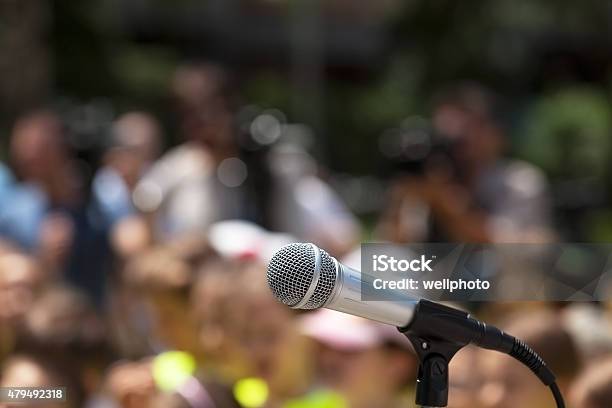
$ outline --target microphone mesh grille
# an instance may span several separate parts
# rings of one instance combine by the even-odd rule
[[[311,245],[306,244],[295,243],[283,247],[273,256],[268,267],[267,278],[268,283],[275,297],[281,302],[289,306],[293,306],[297,304],[304,298],[313,278],[315,266],[315,251]]]
[[[321,254],[321,272],[316,287],[312,296],[303,308],[306,309],[315,309],[324,305],[333,291],[336,281],[336,265],[329,254],[323,250],[320,250]]]
[[[303,300],[314,278],[315,266],[315,252],[313,246],[309,244],[295,243],[283,247],[273,256],[268,267],[267,278],[268,284],[275,297],[281,302],[289,306],[294,306]],[[333,291],[336,280],[336,266],[331,257],[325,251],[321,250],[321,269],[319,278],[313,294],[305,305],[300,308],[307,309],[314,309],[320,307],[326,302]]]

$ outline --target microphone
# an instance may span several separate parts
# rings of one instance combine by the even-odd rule
[[[417,388],[417,402],[424,406],[446,406],[448,387],[448,363],[457,351],[466,345],[472,343],[480,347],[505,353],[513,357],[528,367],[545,385],[550,387],[559,407],[565,407],[553,374],[536,352],[523,342],[495,327],[475,319],[465,312],[440,304],[422,299],[416,299],[399,290],[392,292],[393,301],[365,301],[361,299],[362,283],[366,288],[373,278],[340,263],[325,251],[310,243],[293,243],[280,248],[270,261],[267,272],[267,282],[275,298],[282,303],[294,309],[317,309],[323,307],[396,326],[411,341],[420,360]]]
[[[372,281],[370,277],[340,263],[326,252],[313,244],[303,243],[294,243],[282,247],[272,258],[269,264],[267,275],[268,284],[277,300],[294,309],[315,309],[323,307],[354,315],[403,328],[411,321],[417,301],[398,290],[395,297],[397,301],[361,301],[362,281]]]
[[[409,331],[418,331],[421,337],[426,336],[440,338],[464,345],[473,342],[482,347],[509,353],[514,345],[511,338],[493,326],[487,325],[471,317],[465,312],[425,300],[418,300],[399,290],[391,292],[389,297],[395,300],[365,301],[361,299],[361,291],[373,278],[340,263],[325,251],[310,243],[294,243],[282,247],[272,258],[267,269],[267,282],[275,298],[284,304],[295,309],[317,309],[323,307],[396,326],[403,332]]]

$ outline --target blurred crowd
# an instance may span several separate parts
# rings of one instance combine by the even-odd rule
[[[413,406],[417,361],[408,342],[393,328],[327,310],[301,314],[276,302],[266,285],[266,263],[280,246],[293,242],[313,242],[348,264],[359,265],[359,245],[365,229],[330,183],[329,172],[314,159],[302,134],[278,119],[278,112],[245,107],[230,75],[217,65],[201,63],[179,67],[172,82],[172,109],[181,143],[165,150],[164,128],[152,113],[132,110],[117,117],[104,138],[102,153],[86,167],[77,153],[62,115],[49,108],[24,113],[13,125],[7,163],[0,163],[0,386],[67,386],[68,402],[36,406],[101,408],[182,407],[363,408]],[[395,165],[371,239],[388,242],[553,242],[559,238],[552,219],[551,193],[544,173],[534,165],[511,158],[496,96],[478,84],[461,82],[432,96],[431,120],[404,124],[404,130],[383,135],[380,149]],[[608,408],[612,405],[612,304],[523,302],[481,304],[476,314],[528,342],[552,368],[572,408]],[[549,391],[524,367],[502,355],[466,347],[451,363],[449,407],[553,407]]]

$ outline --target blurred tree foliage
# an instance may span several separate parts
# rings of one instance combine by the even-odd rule
[[[370,12],[372,21],[345,2],[326,0],[319,2],[326,35],[319,37],[325,42],[330,35],[330,27],[351,33],[350,27],[373,26],[383,39],[377,50],[379,58],[358,63],[343,70],[324,65],[324,129],[318,129],[322,136],[331,136],[330,142],[321,144],[332,149],[333,166],[346,171],[371,172],[377,167],[364,165],[364,151],[371,153],[368,149],[342,149],[353,142],[374,146],[370,141],[386,127],[396,125],[404,116],[427,112],[429,97],[440,86],[459,79],[476,79],[499,91],[512,102],[507,105],[520,113],[519,104],[544,91],[586,81],[602,88],[610,84],[611,5],[597,0],[572,1],[568,0],[478,0],[470,2],[413,0],[380,2],[381,13]],[[286,50],[272,41],[272,50],[244,49],[238,51],[243,57],[223,55],[219,50],[232,48],[233,37],[219,38],[206,31],[207,16],[221,10],[239,23],[264,14],[266,18],[250,25],[227,27],[230,32],[256,37],[266,25],[276,23],[287,36],[293,21],[288,0],[279,2],[237,0],[233,2],[144,0],[138,2],[90,0],[81,1],[53,0],[48,2],[50,16],[47,25],[39,36],[47,35],[52,64],[50,86],[56,95],[88,99],[102,96],[111,98],[119,111],[138,106],[158,112],[166,110],[168,83],[173,68],[184,59],[220,57],[238,70],[250,101],[264,105],[275,104],[292,116],[290,101],[291,83],[290,62],[269,58],[266,53],[286,55]],[[346,37],[346,48],[359,54],[359,47],[351,45],[351,37]],[[322,64],[335,64],[328,49]]]
[[[571,88],[567,87],[541,97],[534,104],[526,116],[524,130],[521,143],[522,152],[525,158],[544,169],[552,177],[558,179],[570,179],[594,177],[603,181],[608,181],[612,149],[612,113],[609,99],[603,90],[590,87]]]
[[[300,46],[312,47],[294,27],[315,30],[319,48],[306,50],[318,56],[319,82],[305,85],[316,87],[321,98],[313,103],[322,121],[314,124],[321,156],[333,170],[355,174],[377,174],[384,164],[378,152],[377,137],[387,128],[397,126],[406,116],[427,115],[432,94],[443,86],[462,79],[478,80],[503,95],[515,153],[538,163],[554,178],[570,177],[565,159],[585,164],[580,171],[603,182],[610,172],[610,87],[612,83],[612,4],[598,0],[476,0],[468,2],[449,0],[389,0],[373,3],[320,0],[307,8],[309,15],[301,19],[299,0],[268,1],[264,0],[138,0],[37,0],[47,10],[48,18],[39,18],[22,1],[23,6],[2,9],[0,29],[3,55],[15,55],[15,44],[5,40],[23,32],[32,52],[19,54],[18,64],[1,64],[4,87],[22,74],[17,67],[48,65],[35,93],[41,103],[66,97],[85,102],[102,97],[112,101],[115,114],[133,108],[146,109],[158,115],[167,126],[171,141],[177,141],[168,97],[169,83],[173,70],[181,61],[211,58],[225,63],[238,74],[247,102],[283,110],[290,120],[307,116],[295,111],[296,106],[309,106],[309,101],[295,105],[295,61],[299,61]],[[4,136],[17,113],[32,106],[31,100],[3,113],[0,130]],[[571,141],[579,149],[562,148],[561,140]],[[13,22],[20,21],[20,12],[28,29]]]

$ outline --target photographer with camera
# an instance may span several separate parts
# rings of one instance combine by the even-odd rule
[[[549,227],[550,210],[546,179],[540,170],[528,163],[503,157],[508,143],[500,122],[495,116],[495,100],[488,91],[475,84],[460,84],[435,97],[431,125],[407,123],[404,130],[399,132],[401,140],[390,149],[391,142],[381,140],[381,150],[393,151],[394,160],[400,168],[400,175],[391,187],[389,203],[379,225],[379,233],[382,238],[397,242],[439,241],[488,242],[540,242],[552,239]]]

